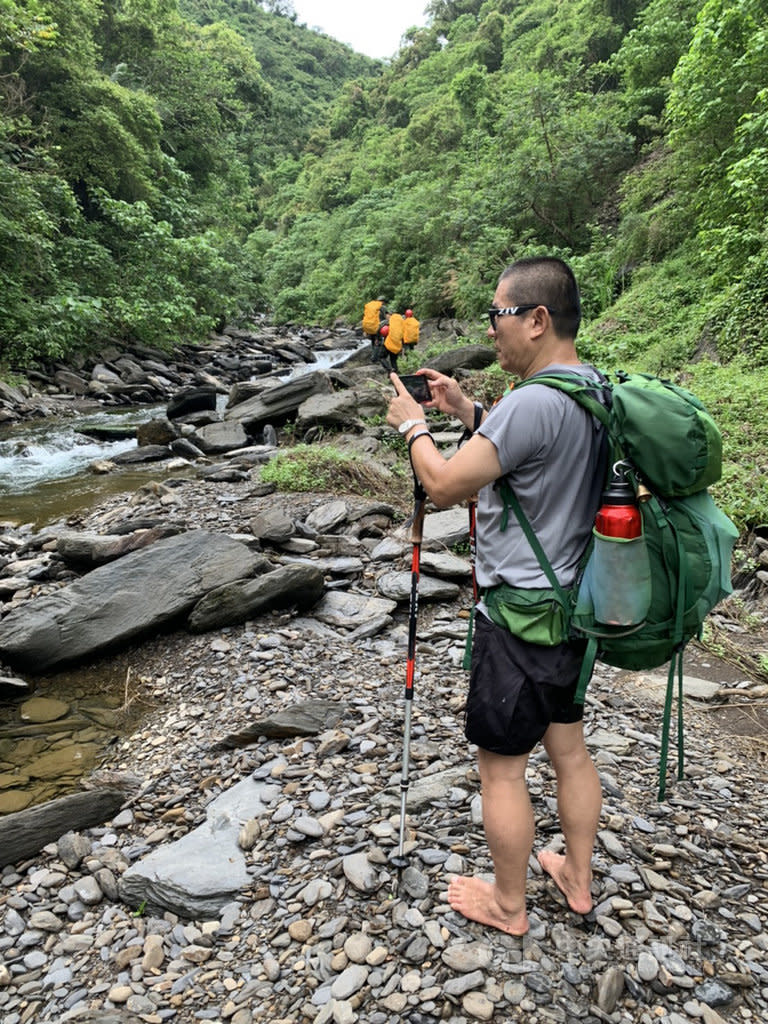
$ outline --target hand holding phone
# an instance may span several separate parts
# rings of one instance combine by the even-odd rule
[[[400,381],[412,397],[421,404],[432,400],[432,396],[428,381],[426,376],[418,374],[400,376]]]

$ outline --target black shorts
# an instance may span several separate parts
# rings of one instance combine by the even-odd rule
[[[578,643],[546,647],[525,642],[478,613],[475,618],[470,681],[466,710],[465,735],[469,741],[490,752],[514,756],[529,753],[541,739],[551,723],[574,723],[583,719],[583,705],[574,704],[574,699],[584,654],[584,644]]]

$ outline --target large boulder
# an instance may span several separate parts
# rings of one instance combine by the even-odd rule
[[[199,530],[158,541],[149,547],[97,568],[68,586],[14,609],[0,623],[0,658],[12,667],[42,674],[62,664],[73,663],[147,636],[188,613],[207,592],[235,580],[251,576],[262,560],[243,543],[223,535]]]
[[[224,906],[234,900],[252,879],[245,853],[237,841],[244,821],[261,818],[280,793],[277,785],[248,777],[230,787],[207,806],[205,822],[180,839],[157,847],[126,870],[119,878],[119,896],[129,906],[145,905],[153,914],[167,910],[185,919],[205,919],[219,916]]]
[[[425,365],[446,374],[451,375],[457,370],[474,370],[483,369],[491,365],[495,360],[495,349],[488,345],[469,345],[450,349],[427,361]]]
[[[206,632],[223,626],[242,622],[268,609],[296,606],[302,610],[310,608],[322,597],[324,589],[324,579],[322,571],[315,565],[292,564],[263,574],[254,579],[242,580],[225,585],[210,592],[197,603],[189,616],[188,627],[192,632]]]
[[[355,393],[350,391],[343,391],[330,394],[314,394],[302,403],[298,410],[296,422],[296,430],[300,434],[313,426],[330,426],[341,430],[352,428],[361,429],[362,425],[357,412],[357,401]]]
[[[169,419],[176,419],[194,412],[203,411],[212,411],[216,410],[217,394],[215,386],[205,385],[206,386],[188,387],[184,388],[174,394],[167,404],[166,414]]]
[[[124,535],[105,535],[88,532],[78,533],[74,531],[64,533],[59,536],[57,542],[57,552],[66,563],[84,571],[120,558],[133,551],[145,548],[165,537],[176,534],[180,531],[171,525],[159,524],[147,529],[138,529]]]
[[[126,800],[126,794],[117,788],[108,788],[100,790],[76,792],[30,808],[0,816],[0,867],[12,864],[36,854],[48,843],[54,842],[71,830],[77,831],[101,824],[113,817]]]
[[[260,393],[226,409],[224,419],[239,421],[249,433],[270,422],[281,423],[295,414],[298,409],[310,396],[318,394],[330,394],[333,388],[327,375],[317,371],[302,374],[285,382],[267,388]]]
[[[197,428],[191,438],[192,442],[207,455],[214,455],[245,447],[248,443],[248,436],[240,422],[213,422]]]

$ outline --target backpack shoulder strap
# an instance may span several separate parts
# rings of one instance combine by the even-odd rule
[[[604,378],[598,381],[578,374],[564,374],[552,373],[528,378],[516,385],[516,390],[523,386],[531,384],[543,384],[561,391],[567,394],[596,417],[604,426],[608,425],[612,391],[610,383]]]
[[[502,517],[501,530],[506,529],[509,508],[514,513],[541,567],[564,610],[568,613],[567,632],[571,635],[572,614],[577,586],[569,594],[558,580],[553,568],[542,547],[509,482],[504,478],[497,482],[504,506]],[[583,704],[587,687],[593,671],[598,652],[598,638],[587,636],[583,659],[573,703]],[[591,537],[582,557],[580,575],[593,545]]]
[[[504,505],[500,527],[502,532],[506,529],[508,521],[508,510],[512,510],[550,585],[565,607],[567,603],[567,594],[557,578],[553,568],[520,503],[513,489],[506,478],[501,478],[498,482],[498,489]]]

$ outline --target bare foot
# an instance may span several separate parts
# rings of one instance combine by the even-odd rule
[[[460,913],[466,918],[497,929],[514,936],[522,936],[528,932],[529,926],[527,915],[524,906],[519,912],[511,913],[503,909],[497,900],[495,885],[478,878],[463,876],[455,876],[450,879],[448,891],[448,900],[452,908]]]
[[[583,887],[575,885],[568,877],[565,870],[566,857],[551,850],[542,850],[537,856],[540,865],[552,878],[557,886],[564,895],[571,910],[579,914],[587,914],[592,910],[593,902],[589,885]]]

